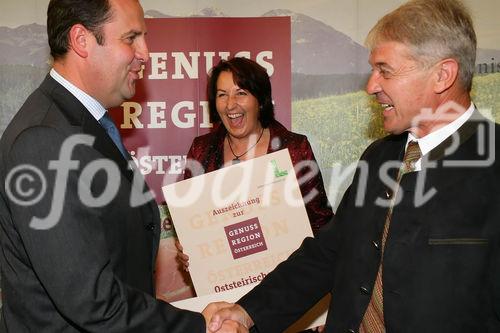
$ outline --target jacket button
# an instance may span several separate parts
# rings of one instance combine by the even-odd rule
[[[348,328],[347,333],[355,333],[357,332],[353,329],[349,329]]]
[[[146,231],[147,230],[152,231],[156,228],[155,227],[154,223],[151,223],[145,226]]]
[[[380,249],[380,244],[376,241],[372,241],[373,246],[377,249]]]
[[[366,294],[370,294],[370,293],[367,287],[363,286],[361,286],[360,289],[362,293]]]

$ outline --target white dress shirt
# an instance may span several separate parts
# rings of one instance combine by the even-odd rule
[[[405,148],[405,151],[410,141],[414,141],[418,142],[421,152],[423,157],[453,134],[471,117],[475,109],[473,102],[469,107],[466,112],[452,122],[435,131],[430,133],[422,138],[416,138],[410,131]],[[415,164],[415,171],[420,171],[422,158],[420,158]]]
[[[74,85],[63,77],[62,77],[53,67],[50,72],[50,76],[64,87],[81,102],[97,121],[101,119],[107,111],[98,101]]]

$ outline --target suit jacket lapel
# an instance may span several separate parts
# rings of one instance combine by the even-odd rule
[[[479,126],[487,125],[487,119],[482,116],[476,109],[469,120],[461,126],[455,134],[449,137],[440,144],[429,153],[429,161],[437,161],[443,159],[444,157],[448,158],[452,157],[454,153],[458,151],[458,146],[461,145],[471,138],[475,134],[476,134]]]
[[[107,158],[115,162],[126,179],[132,181],[133,174],[129,168],[128,161],[124,159],[120,152],[106,132],[94,117],[90,113],[78,99],[49,75],[47,76],[40,88],[52,97],[55,102],[72,127],[80,128],[83,133],[91,135],[95,138],[93,147]]]
[[[384,150],[380,157],[381,161],[388,161],[395,162],[393,167],[388,172],[392,179],[396,181],[399,169],[403,160],[408,134],[406,131],[405,133],[398,135],[392,135],[387,138],[387,142],[385,146],[384,145]]]
[[[104,156],[117,164],[121,172],[130,183],[133,183],[134,172],[128,165],[134,161],[124,159],[119,150],[103,128],[84,106],[72,94],[49,75],[48,75],[40,87],[46,94],[50,95],[75,131],[91,135],[96,138],[92,146]],[[152,263],[154,266],[160,234],[159,215],[155,200],[151,200],[140,208],[144,217],[142,221],[145,227],[152,230],[153,234],[152,249]],[[144,189],[137,189],[131,188],[131,191],[149,190],[147,184]]]
[[[87,111],[82,120],[82,126],[83,132],[94,136],[96,139],[94,143],[94,148],[100,152],[106,157],[114,161],[118,166],[123,175],[131,182],[133,178],[133,171],[129,167],[129,160],[124,159],[122,155],[119,150],[103,128]]]
[[[455,134],[449,137],[429,153],[427,158],[424,158],[422,162],[422,169],[426,171],[426,188],[433,185],[445,186],[464,181],[463,175],[465,169],[469,177],[474,176],[471,172],[471,167],[476,166],[482,162],[486,163],[491,142],[489,140],[491,132],[495,130],[494,123],[483,117],[476,109],[469,120],[461,126]],[[446,168],[447,177],[443,177],[442,169]]]

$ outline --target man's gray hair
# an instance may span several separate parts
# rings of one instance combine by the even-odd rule
[[[381,42],[393,41],[402,43],[408,46],[413,58],[424,66],[429,67],[442,59],[451,58],[456,60],[459,65],[458,79],[464,89],[470,91],[475,68],[476,50],[477,41],[471,16],[467,8],[459,0],[413,0],[404,4],[379,20],[369,33],[366,40],[366,44],[371,50]]]

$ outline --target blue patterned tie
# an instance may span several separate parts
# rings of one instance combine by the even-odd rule
[[[125,159],[128,159],[129,154],[122,142],[121,137],[119,131],[107,112],[106,112],[103,117],[98,121],[101,125],[106,131],[109,136],[113,141]]]

